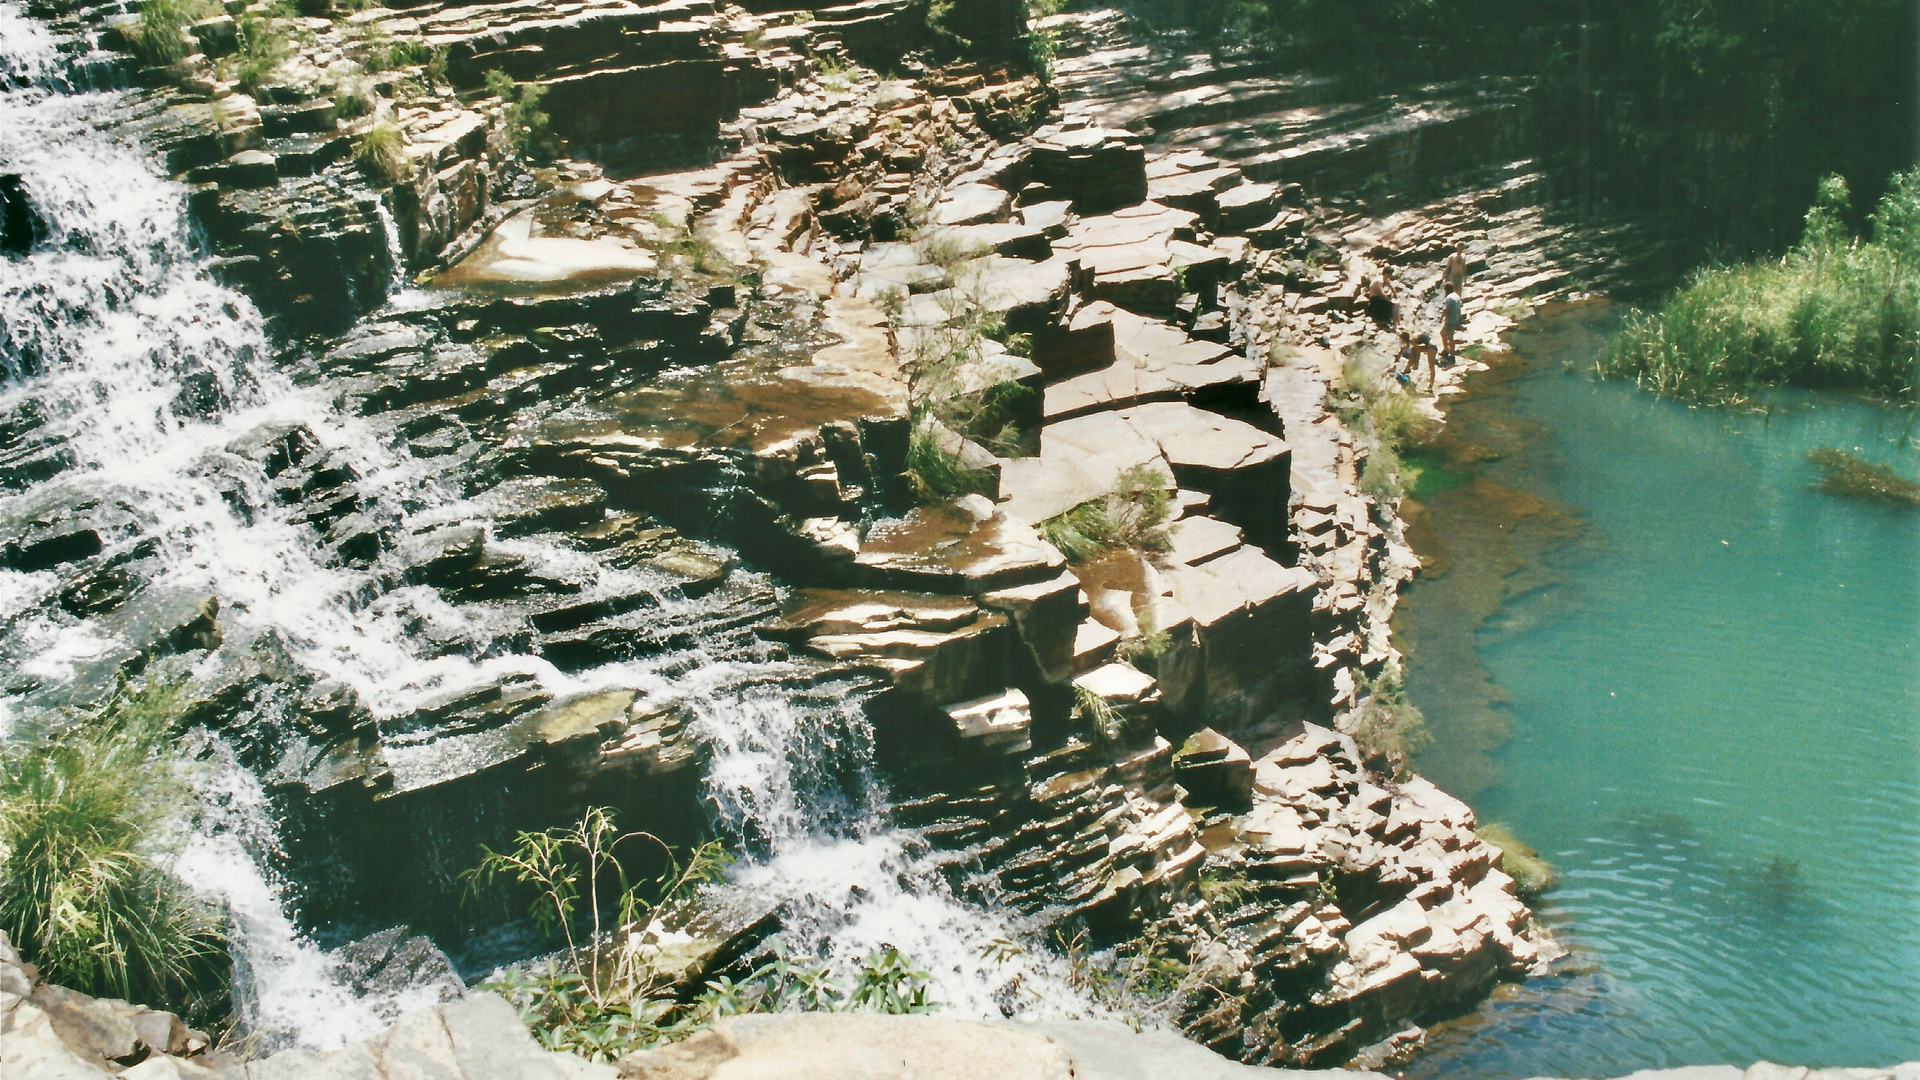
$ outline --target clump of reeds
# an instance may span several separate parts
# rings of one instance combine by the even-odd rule
[[[1872,219],[1869,239],[1855,239],[1843,224],[1848,205],[1845,183],[1835,176],[1823,183],[1800,244],[1780,259],[1702,269],[1652,313],[1636,313],[1597,364],[1601,374],[1634,378],[1644,387],[1679,399],[1717,403],[1737,401],[1771,385],[1857,388],[1912,402],[1920,369],[1920,170],[1895,176]]]

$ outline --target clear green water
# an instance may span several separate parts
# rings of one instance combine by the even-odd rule
[[[1427,644],[1452,663],[1415,663],[1408,686],[1443,746],[1455,736],[1467,750],[1440,754],[1435,765],[1487,821],[1506,821],[1560,870],[1564,884],[1538,907],[1576,954],[1566,974],[1530,981],[1435,1034],[1435,1050],[1406,1071],[1420,1077],[1616,1076],[1641,1068],[1763,1059],[1817,1066],[1857,1066],[1920,1059],[1920,512],[1820,493],[1808,449],[1839,445],[1915,477],[1920,456],[1902,437],[1908,414],[1849,401],[1794,396],[1770,417],[1689,409],[1579,373],[1605,338],[1612,316],[1591,310],[1551,316],[1513,342],[1522,359],[1488,399],[1459,410],[1465,429],[1505,455],[1475,466],[1476,481],[1434,495],[1425,529],[1450,560],[1445,573],[1408,591],[1407,640],[1416,661]],[[1496,590],[1477,626],[1443,625],[1447,614],[1473,608],[1447,589]],[[1495,522],[1484,511],[1530,499],[1552,512]],[[1471,660],[1465,647],[1449,654],[1447,636],[1471,634]]]

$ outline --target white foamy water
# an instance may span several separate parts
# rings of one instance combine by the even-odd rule
[[[339,957],[317,947],[297,929],[289,915],[286,886],[270,868],[281,854],[265,794],[256,778],[216,746],[210,762],[195,772],[193,786],[199,802],[199,819],[174,867],[175,873],[204,897],[229,912],[236,962],[234,988],[236,1011],[262,1051],[293,1045],[327,1051],[373,1036],[404,1013],[439,1000],[438,987],[413,986],[392,994],[356,996],[343,977]]]
[[[1070,986],[1065,963],[1040,940],[1038,926],[1007,911],[957,897],[948,874],[964,879],[964,856],[935,850],[915,832],[890,826],[884,818],[883,788],[872,770],[872,732],[854,698],[813,705],[786,694],[747,695],[723,708],[699,707],[695,731],[713,750],[705,787],[721,834],[741,838],[750,854],[732,871],[727,887],[787,908],[783,934],[792,953],[826,960],[844,984],[850,981],[864,958],[887,947],[897,948],[932,978],[932,995],[948,1014],[970,1017],[1090,1015],[1097,1010]]]

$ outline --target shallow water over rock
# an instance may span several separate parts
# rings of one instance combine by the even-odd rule
[[[1398,622],[1413,661],[1408,690],[1437,735],[1421,770],[1469,797],[1483,820],[1506,822],[1561,872],[1564,883],[1540,908],[1575,954],[1568,973],[1504,990],[1476,1013],[1441,1030],[1408,1076],[1611,1075],[1643,1068],[1764,1058],[1816,1066],[1866,1066],[1920,1055],[1920,585],[1920,518],[1911,510],[1823,494],[1808,449],[1838,445],[1911,476],[1920,466],[1910,415],[1854,401],[1781,394],[1771,415],[1685,408],[1584,374],[1615,315],[1592,307],[1553,315],[1514,337],[1519,359],[1482,377],[1479,395],[1453,406],[1442,462],[1467,471],[1466,481],[1430,494],[1413,538],[1436,572],[1412,589]]]

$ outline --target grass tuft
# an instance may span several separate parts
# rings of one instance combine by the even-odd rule
[[[187,28],[196,22],[222,13],[220,6],[210,0],[143,0],[139,9],[140,19],[130,33],[130,42],[136,55],[144,62],[155,67],[177,62],[190,54],[194,47],[186,34]]]
[[[368,177],[383,186],[396,184],[406,179],[411,173],[411,163],[405,151],[405,136],[399,127],[389,122],[384,122],[375,125],[360,136],[355,151],[355,161]]]
[[[195,1023],[217,1019],[226,1012],[229,966],[224,937],[215,915],[164,869],[164,840],[189,799],[176,777],[171,730],[183,696],[178,687],[155,681],[139,692],[118,692],[102,710],[61,731],[39,733],[0,758],[0,923],[26,960],[37,965],[47,980],[94,996],[119,998],[179,1012]]]
[[[1171,512],[1172,498],[1160,473],[1146,464],[1129,469],[1117,479],[1114,490],[1099,499],[1090,500],[1040,524],[1039,532],[1072,563],[1080,563],[1106,552],[1125,548],[1143,551],[1166,551],[1172,545],[1163,528]]]
[[[966,467],[957,455],[945,449],[929,424],[921,418],[914,423],[906,457],[906,474],[917,496],[925,503],[943,502],[972,493],[992,494],[995,486],[990,472]]]

